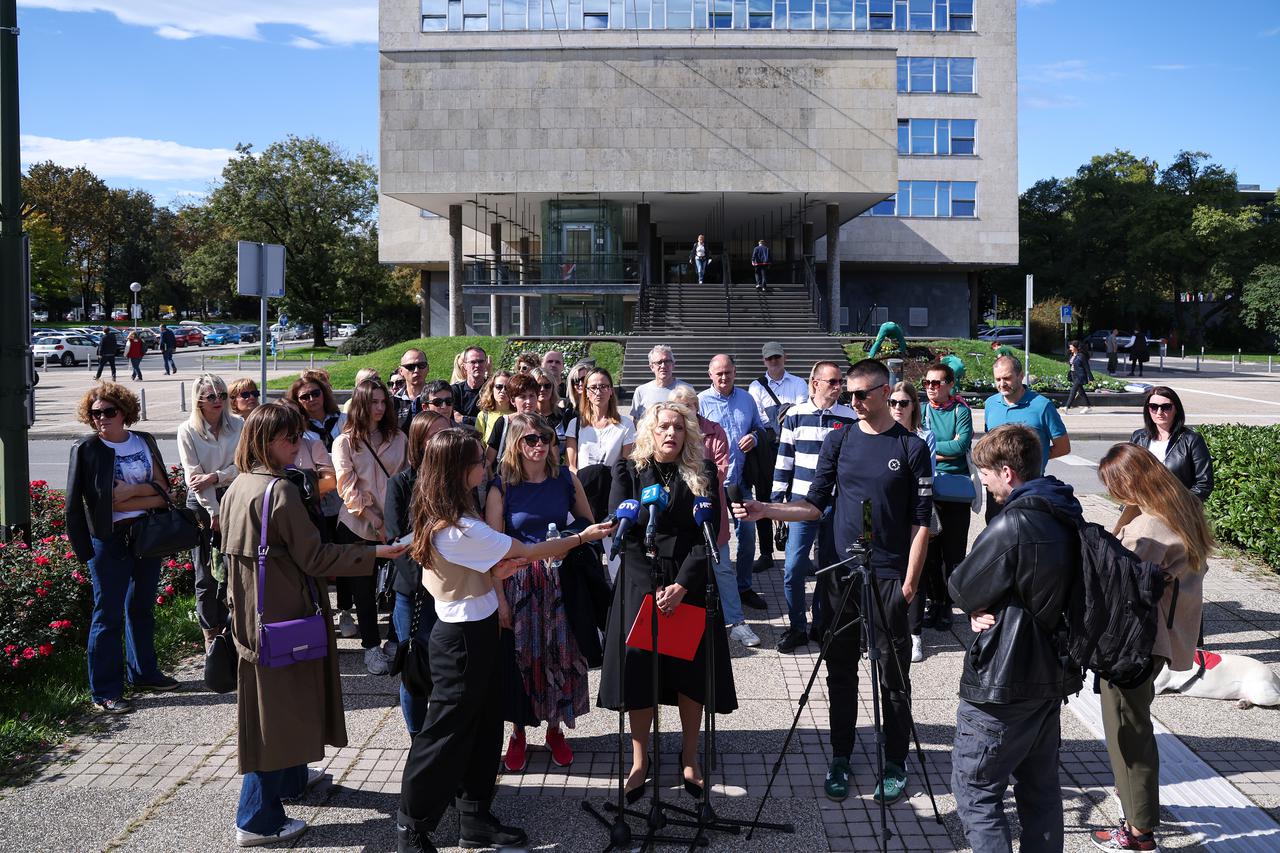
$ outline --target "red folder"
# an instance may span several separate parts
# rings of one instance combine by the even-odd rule
[[[687,660],[693,660],[705,629],[706,613],[705,608],[681,603],[670,616],[658,610],[658,650],[660,654]],[[626,646],[646,651],[652,651],[652,621],[654,610],[653,595],[646,595],[626,640]]]

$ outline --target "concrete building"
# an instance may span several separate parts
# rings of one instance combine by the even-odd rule
[[[750,250],[762,238],[773,252],[772,279],[809,284],[827,328],[860,331],[892,318],[913,334],[966,335],[976,314],[978,272],[1017,261],[1016,0],[380,0],[381,260],[420,267],[434,334],[471,332],[573,334],[628,331],[644,287],[693,277],[688,256],[697,234],[705,234],[713,259],[708,275],[716,282],[751,283]]]

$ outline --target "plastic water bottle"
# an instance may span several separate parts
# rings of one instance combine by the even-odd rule
[[[555,523],[549,523],[545,539],[548,541],[561,538],[561,534]],[[559,568],[563,561],[561,557],[552,557],[545,560],[547,568],[555,569]]]

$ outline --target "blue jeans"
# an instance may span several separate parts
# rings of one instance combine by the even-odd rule
[[[288,819],[282,803],[282,798],[298,798],[304,793],[307,777],[307,766],[303,764],[295,767],[272,771],[248,772],[242,778],[242,785],[236,817],[236,824],[238,828],[261,835],[270,835],[279,831]]]
[[[739,593],[752,589],[753,563],[755,558],[756,538],[756,523],[734,520],[735,531],[738,539],[735,562],[737,579],[737,586]],[[743,493],[749,493],[745,487]]]
[[[94,601],[87,647],[88,671],[91,694],[94,701],[121,698],[124,689],[123,664],[127,663],[128,679],[131,683],[151,681],[160,678],[154,644],[154,608],[161,567],[160,558],[138,559],[132,555],[124,531],[116,531],[106,540],[92,539],[94,556],[89,562]],[[121,650],[122,633],[124,642],[123,661]]]
[[[829,509],[819,520],[789,522],[784,563],[784,595],[787,607],[790,629],[805,632],[808,628],[805,592],[805,581],[817,571],[811,557],[814,543],[821,537],[822,541],[819,545],[819,561],[826,561],[834,551],[831,513]],[[814,594],[814,618],[817,623],[821,596]]]
[[[423,726],[427,714],[428,698],[412,696],[401,683],[400,689],[400,702],[407,729],[411,737],[416,736]],[[409,637],[413,606],[413,598],[397,591],[391,620],[400,643],[406,642]],[[433,603],[429,600],[424,603],[416,638],[425,647],[429,645],[431,630],[436,621],[436,615]]]
[[[746,621],[737,584],[737,573],[729,558],[729,548],[727,543],[719,547],[718,556],[714,569],[720,600],[722,614],[725,624],[731,626]]]
[[[161,352],[163,361],[163,364],[166,375],[177,372],[176,368],[176,364],[174,360],[174,352],[172,349],[162,348]]]
[[[695,264],[697,272],[699,284],[704,282],[706,270],[708,265],[709,258],[695,258]]]

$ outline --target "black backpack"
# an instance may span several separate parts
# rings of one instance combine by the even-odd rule
[[[1065,653],[1072,663],[1123,689],[1135,687],[1150,679],[1153,667],[1152,650],[1157,631],[1160,602],[1167,582],[1160,566],[1142,560],[1102,526],[1054,509],[1054,516],[1079,531],[1081,559],[1081,575],[1067,599],[1063,624],[1065,628]]]

